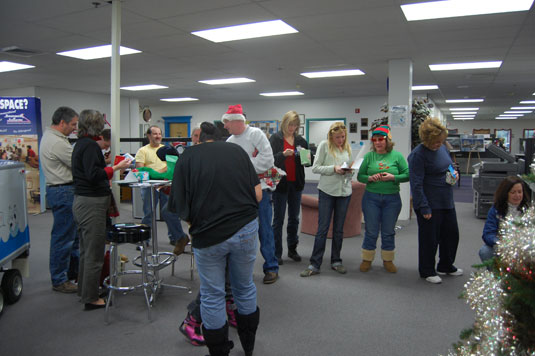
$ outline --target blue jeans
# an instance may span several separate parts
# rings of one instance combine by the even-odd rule
[[[201,317],[206,329],[218,329],[223,327],[227,321],[226,311],[225,270],[228,263],[230,282],[235,303],[240,314],[247,315],[255,312],[257,308],[256,294],[256,287],[253,281],[253,271],[257,249],[257,234],[259,225],[256,218],[246,225],[230,238],[218,244],[205,248],[195,248],[194,252],[200,279],[201,309]]]
[[[343,197],[332,196],[319,190],[318,223],[318,230],[315,238],[313,250],[310,260],[310,264],[315,270],[319,270],[322,263],[326,245],[326,240],[332,216],[333,218],[333,234],[331,252],[331,265],[336,264],[341,264],[342,260],[340,257],[343,239],[343,229],[346,215],[351,196]]]
[[[168,230],[168,235],[171,242],[174,243],[186,236],[183,230],[180,219],[177,214],[172,213],[169,211],[167,206],[168,202],[168,196],[162,192],[156,190],[154,193],[156,201],[159,201],[161,209],[161,215],[164,221],[166,222]],[[141,188],[141,195],[143,203],[143,208],[144,216],[142,220],[142,223],[152,227],[152,206],[150,196],[150,188]]]
[[[275,254],[277,258],[281,258],[283,249],[282,242],[282,232],[286,210],[286,206],[288,206],[287,240],[288,249],[295,249],[297,246],[299,241],[297,231],[298,233],[300,206],[302,191],[295,191],[295,182],[287,182],[287,192],[281,192],[275,191],[273,194],[273,223],[272,225],[275,242]]]
[[[267,190],[263,190],[262,199],[259,204],[258,214],[259,224],[259,229],[258,233],[260,242],[260,251],[265,261],[263,267],[264,272],[278,272],[278,262],[275,253],[275,243],[272,225],[272,216],[271,191]]]
[[[80,257],[79,252],[79,239],[77,233],[77,227],[74,220],[72,207],[74,198],[74,185],[67,185],[69,186],[46,187],[46,193],[47,201],[53,213],[53,225],[51,233],[49,266],[52,284],[56,286],[60,285],[69,280],[68,275],[71,263],[77,265],[72,267],[76,269]]]
[[[395,227],[402,205],[399,193],[391,194],[381,194],[365,191],[362,201],[362,210],[364,215],[365,225],[365,237],[363,241],[362,248],[368,250],[375,250],[379,232],[381,232],[381,249],[387,251],[393,251],[395,248]]]
[[[479,255],[482,262],[484,262],[493,258],[496,256],[496,253],[493,247],[487,246],[489,245],[484,244],[480,249],[479,251]]]

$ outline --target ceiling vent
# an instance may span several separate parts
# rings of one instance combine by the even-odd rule
[[[8,46],[10,47],[5,47],[0,49],[0,52],[3,53],[16,56],[23,57],[31,57],[42,54],[44,53],[34,50],[20,48],[16,46]]]

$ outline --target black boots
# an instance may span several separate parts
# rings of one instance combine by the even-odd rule
[[[236,312],[237,322],[237,328],[240,340],[246,356],[252,356],[254,348],[256,331],[259,323],[259,309],[257,306],[257,310],[253,313],[248,315],[242,315]]]
[[[296,262],[300,262],[301,260],[301,256],[297,253],[296,248],[297,246],[293,247],[289,247],[288,250],[288,257],[295,261]]]
[[[203,334],[206,345],[208,348],[211,356],[228,356],[230,351],[234,346],[233,342],[228,340],[228,322],[223,327],[219,329],[205,329],[204,325],[202,326]]]

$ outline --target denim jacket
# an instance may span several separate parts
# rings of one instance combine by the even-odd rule
[[[493,247],[498,240],[497,233],[498,233],[500,220],[502,217],[498,213],[493,204],[488,213],[486,222],[483,229],[483,233],[482,238],[486,245]]]

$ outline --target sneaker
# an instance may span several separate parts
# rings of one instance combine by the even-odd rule
[[[441,283],[442,281],[442,280],[439,276],[435,275],[436,276],[430,276],[425,278],[426,281],[430,283],[437,284]]]
[[[438,274],[441,275],[460,276],[463,275],[463,270],[459,268],[457,268],[456,271],[452,272],[443,272],[437,271]]]
[[[236,315],[235,311],[236,307],[233,300],[232,299],[226,301],[226,308],[227,318],[229,326],[236,328],[237,326],[237,322]]]
[[[341,274],[345,274],[347,271],[345,267],[341,264],[336,264],[338,265],[332,265],[331,268],[337,272]]]
[[[190,242],[190,240],[188,236],[186,234],[185,237],[181,238],[180,240],[176,241],[175,247],[173,251],[173,252],[175,255],[179,255],[183,253],[186,245]]]
[[[78,286],[69,281],[67,281],[59,285],[55,286],[52,287],[53,290],[58,292],[65,293],[76,293],[78,290]]]
[[[179,331],[187,338],[192,345],[197,346],[201,346],[205,345],[205,341],[203,336],[201,333],[201,322],[197,321],[194,317],[189,314],[179,327]]]
[[[278,260],[278,264],[279,266],[284,264],[284,262],[282,258],[280,257],[278,257],[277,260]]]
[[[308,277],[310,276],[319,274],[320,272],[316,270],[309,268],[306,269],[300,273],[300,276],[303,277]]]
[[[297,262],[301,262],[301,257],[297,252],[295,248],[293,249],[289,249],[288,253],[288,257],[294,261]]]
[[[263,279],[263,283],[266,284],[271,284],[275,283],[278,278],[278,273],[276,272],[265,272],[265,275]]]

